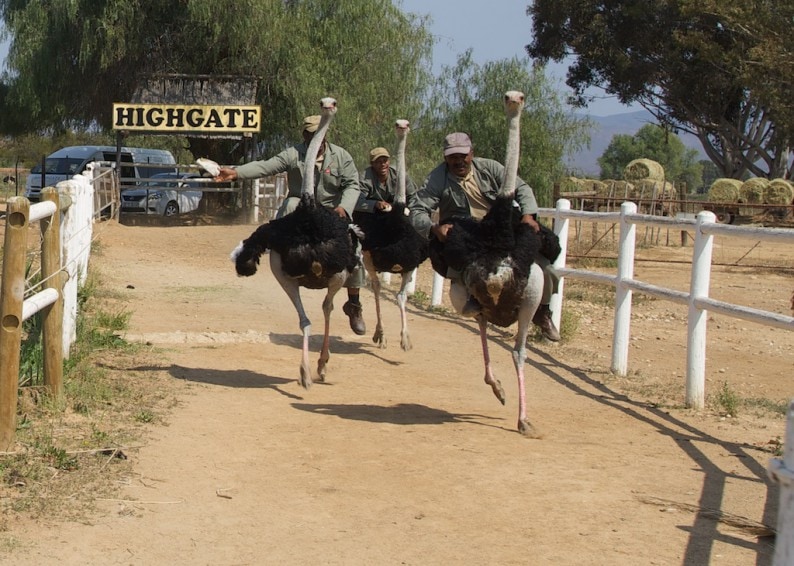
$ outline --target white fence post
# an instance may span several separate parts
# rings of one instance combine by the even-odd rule
[[[441,275],[434,271],[433,274],[433,281],[431,297],[431,305],[436,306],[440,305],[442,301],[444,279]]]
[[[86,280],[93,230],[93,185],[89,179],[81,174],[57,184],[58,191],[71,197],[71,205],[65,212],[61,226],[61,239],[63,248],[62,265],[69,277],[63,287],[64,301],[63,349],[65,358],[69,357],[70,348],[76,337],[77,307],[77,290]]]
[[[613,333],[613,346],[611,368],[613,372],[623,376],[627,375],[630,332],[632,291],[627,282],[633,280],[634,261],[636,238],[636,224],[627,219],[627,215],[637,214],[637,205],[633,202],[625,202],[621,204],[620,232],[615,301],[615,315]]]
[[[406,294],[411,295],[415,293],[416,283],[418,268],[415,268],[410,275],[410,279],[406,287]]]
[[[558,237],[561,251],[557,259],[553,264],[554,269],[566,267],[568,235],[570,222],[568,218],[564,216],[564,212],[569,211],[571,203],[568,199],[559,199],[557,202],[556,211],[554,217],[554,230]],[[550,301],[550,308],[552,312],[552,321],[557,328],[561,329],[562,298],[564,290],[564,278],[561,278],[559,284],[557,293],[553,294]]]
[[[773,566],[789,566],[794,560],[794,401],[790,401],[788,409],[783,459],[770,459],[768,470],[770,478],[778,483],[780,487],[777,529]]]
[[[701,298],[708,298],[709,292],[713,244],[713,236],[705,234],[702,229],[704,224],[715,223],[716,217],[712,212],[704,211],[698,214],[696,220],[688,310],[687,370],[685,403],[687,407],[699,409],[703,408],[705,404],[705,389],[706,335],[708,311],[697,306],[696,301]]]

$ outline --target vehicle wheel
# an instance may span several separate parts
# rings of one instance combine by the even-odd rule
[[[174,201],[169,201],[166,206],[164,210],[164,216],[168,217],[179,214],[179,208],[178,204]]]
[[[716,219],[718,223],[727,224],[731,224],[733,221],[733,215],[728,212],[720,212],[716,214]]]

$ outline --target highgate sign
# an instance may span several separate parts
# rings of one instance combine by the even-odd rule
[[[221,106],[199,105],[149,104],[113,103],[113,129],[133,131],[224,133],[258,133],[261,128],[261,106]]]

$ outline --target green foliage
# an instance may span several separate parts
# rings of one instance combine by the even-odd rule
[[[329,95],[339,99],[340,111],[328,139],[347,148],[361,164],[371,146],[394,142],[393,123],[396,118],[415,119],[428,78],[432,38],[425,28],[425,19],[404,14],[389,0],[295,0],[233,0],[128,0],[97,3],[93,0],[46,3],[0,0],[0,11],[11,39],[4,90],[0,90],[0,103],[12,110],[0,124],[0,131],[13,133],[44,130],[61,131],[91,127],[109,128],[113,102],[131,100],[140,76],[167,73],[253,77],[258,84],[257,102],[262,105],[265,117],[261,137],[267,156],[298,139],[298,126],[303,116],[316,113],[320,97]],[[223,161],[231,155],[231,139],[215,158]]]
[[[537,0],[529,6],[534,35],[527,52],[540,63],[572,57],[566,81],[574,90],[576,103],[586,106],[588,88],[599,87],[625,103],[637,102],[651,112],[662,122],[697,135],[710,158],[715,161],[724,177],[741,178],[748,172],[761,176],[786,176],[791,167],[788,157],[794,113],[790,95],[794,64],[790,27],[794,9],[791,2],[749,2],[745,0],[673,0],[662,2],[655,0],[629,0],[617,3],[600,0]]]
[[[445,67],[433,86],[429,101],[420,121],[421,127],[417,135],[421,148],[432,148],[417,159],[424,171],[429,171],[442,161],[441,145],[444,135],[453,131],[466,131],[471,137],[474,145],[475,155],[504,162],[507,131],[502,100],[507,90],[519,90],[525,93],[525,107],[521,122],[521,152],[519,174],[533,189],[540,206],[550,206],[554,181],[563,175],[562,157],[568,152],[576,150],[587,142],[587,122],[573,116],[563,108],[562,102],[541,68],[529,68],[527,61],[515,58],[478,65],[472,61],[471,50],[458,57],[455,67]]]
[[[659,162],[664,168],[666,180],[675,183],[684,182],[689,187],[698,187],[702,185],[702,166],[697,159],[697,152],[686,147],[677,135],[673,134],[654,124],[646,124],[634,136],[622,135],[615,135],[604,153],[598,160],[601,170],[601,179],[622,179],[625,166],[634,159],[645,158]]]
[[[725,414],[733,417],[737,416],[741,403],[741,399],[738,393],[731,388],[727,381],[723,381],[720,388],[715,395],[715,401],[717,405]]]

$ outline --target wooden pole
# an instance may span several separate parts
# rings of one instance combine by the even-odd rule
[[[27,244],[28,223],[30,204],[25,197],[11,197],[7,202],[2,279],[0,283],[0,451],[9,451],[15,439],[16,419],[22,326],[22,314],[25,285],[25,268]]]
[[[57,189],[49,187],[42,191],[42,199],[54,202],[56,206],[56,212],[40,221],[42,240],[41,270],[45,288],[55,289],[58,293],[58,300],[43,311],[43,345],[44,383],[55,400],[61,398],[63,393],[63,289],[61,272],[60,209]]]

